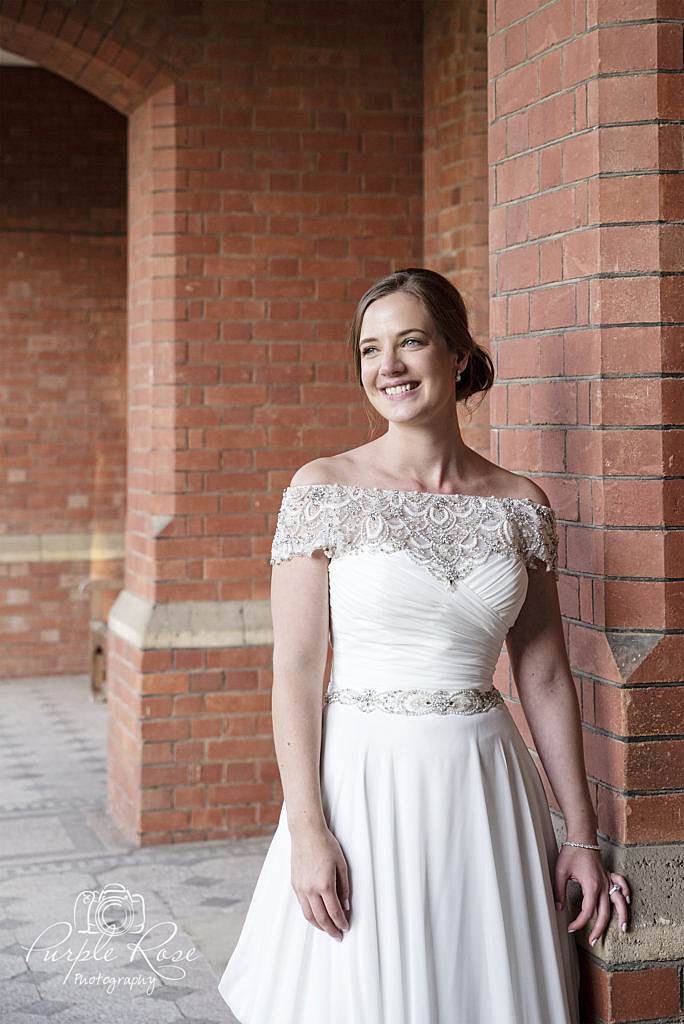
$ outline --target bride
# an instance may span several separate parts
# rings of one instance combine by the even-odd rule
[[[493,386],[490,356],[471,338],[462,297],[449,281],[431,270],[413,268],[392,273],[368,290],[357,305],[350,332],[356,379],[388,428],[381,437],[355,449],[309,462],[296,472],[283,494],[271,556],[274,639],[273,726],[285,802],[240,934],[218,990],[244,1024],[479,1024],[578,1024],[578,955],[571,933],[587,927],[591,946],[605,933],[614,907],[621,930],[627,929],[629,888],[624,877],[604,867],[585,773],[579,708],[565,646],[557,590],[557,532],[550,500],[538,483],[489,462],[463,442],[456,404]],[[564,817],[567,834],[559,851],[540,774],[492,677],[505,641],[517,694],[548,779]],[[571,921],[565,887],[571,878],[582,888],[582,906]],[[334,643],[332,676],[320,710],[329,629]]]

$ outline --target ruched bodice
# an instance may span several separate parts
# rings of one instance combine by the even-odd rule
[[[557,574],[557,538],[554,513],[549,507],[526,499],[395,491],[340,484],[313,484],[286,487],[274,537],[271,563],[322,549],[330,559],[328,567],[333,664],[329,689],[370,687],[400,689],[419,687],[489,689],[507,630],[514,624],[528,590],[528,568],[540,563]]]
[[[522,563],[494,554],[450,592],[403,551],[388,553],[363,553],[356,557],[330,561],[329,580],[333,662],[329,689],[340,687],[358,688],[469,687],[489,688],[505,636],[524,601],[528,579]]]

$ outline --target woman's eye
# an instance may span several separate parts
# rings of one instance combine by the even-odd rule
[[[364,356],[368,354],[369,352],[375,348],[375,346],[368,346],[362,350],[361,355]],[[415,343],[421,344],[421,339],[413,338],[405,338],[403,344],[405,344],[410,341],[417,342]]]

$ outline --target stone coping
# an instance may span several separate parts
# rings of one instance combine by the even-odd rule
[[[269,600],[199,601],[184,601],[156,604],[122,589],[111,609],[108,618],[108,626],[111,632],[141,650],[156,649],[201,648],[255,645],[269,645],[273,643],[273,629]]]
[[[124,558],[124,534],[119,532],[82,531],[84,532],[54,533],[9,534],[0,535],[0,563],[97,561],[118,560]]]

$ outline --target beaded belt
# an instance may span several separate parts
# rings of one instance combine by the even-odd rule
[[[336,702],[355,706],[366,712],[378,710],[411,715],[422,715],[430,713],[445,714],[473,714],[486,711],[504,702],[503,696],[495,686],[487,690],[468,688],[453,690],[422,688],[403,690],[386,690],[338,688],[326,692],[323,699],[324,705]]]

